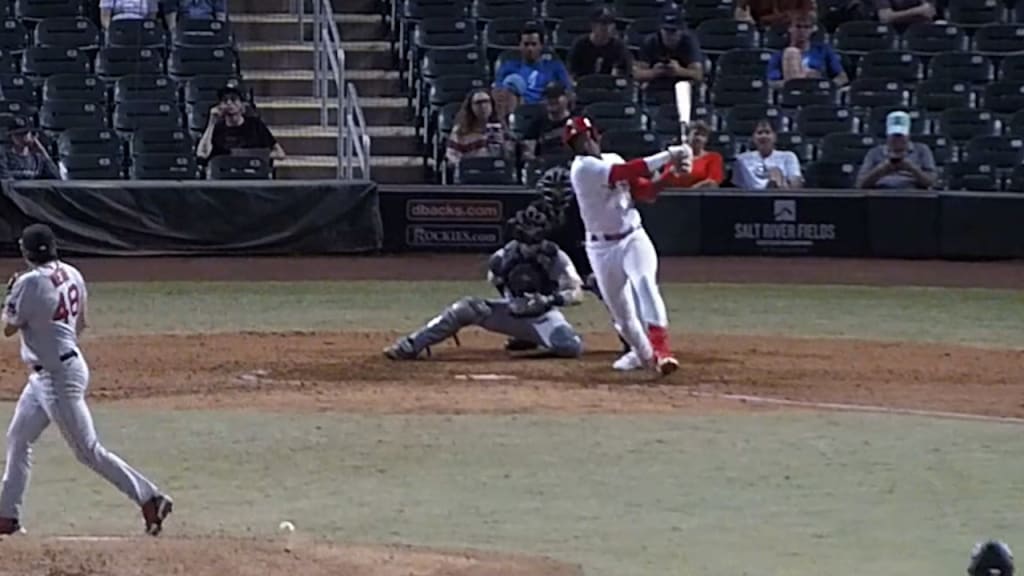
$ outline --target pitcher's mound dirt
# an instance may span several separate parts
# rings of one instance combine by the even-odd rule
[[[581,567],[544,558],[510,554],[470,551],[455,552],[400,546],[352,546],[315,542],[296,542],[286,550],[286,540],[255,540],[220,538],[186,539],[105,539],[71,540],[16,537],[0,542],[0,576],[156,576],[173,575],[206,576],[491,576],[582,576]]]

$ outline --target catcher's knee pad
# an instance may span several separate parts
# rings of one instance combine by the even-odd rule
[[[573,358],[581,356],[583,352],[583,345],[582,338],[568,325],[561,325],[554,328],[550,336],[550,351],[558,357]]]
[[[452,304],[447,311],[458,327],[481,324],[491,313],[491,308],[483,299],[472,297],[465,297]]]

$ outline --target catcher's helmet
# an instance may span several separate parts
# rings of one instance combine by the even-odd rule
[[[572,201],[570,170],[565,166],[560,165],[547,168],[537,182],[536,189],[547,201],[551,203],[559,210]]]
[[[977,543],[972,552],[967,572],[968,576],[1014,576],[1014,563],[1012,551],[1005,543],[995,539]]]

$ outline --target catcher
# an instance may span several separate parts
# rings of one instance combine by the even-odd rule
[[[400,339],[383,351],[392,360],[409,360],[418,358],[424,350],[451,337],[457,337],[458,331],[467,326],[478,326],[490,331],[507,335],[520,346],[508,347],[514,349],[540,348],[557,357],[574,358],[583,354],[582,338],[564,316],[560,307],[580,304],[583,298],[582,281],[568,255],[546,237],[558,209],[539,199],[520,212],[509,223],[515,238],[492,254],[489,259],[488,281],[497,289],[501,297],[492,299],[465,297],[456,301],[418,330]]]

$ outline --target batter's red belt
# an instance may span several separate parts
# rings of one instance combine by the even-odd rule
[[[73,350],[74,351],[67,352],[59,356],[59,361],[62,362],[79,356],[78,352]],[[41,365],[34,365],[33,368],[34,371],[39,372],[45,368]]]
[[[626,238],[638,229],[637,227],[632,227],[627,230],[619,233],[606,235],[598,234],[590,234],[589,237],[590,241],[606,241],[610,242],[614,241],[618,241]]]

